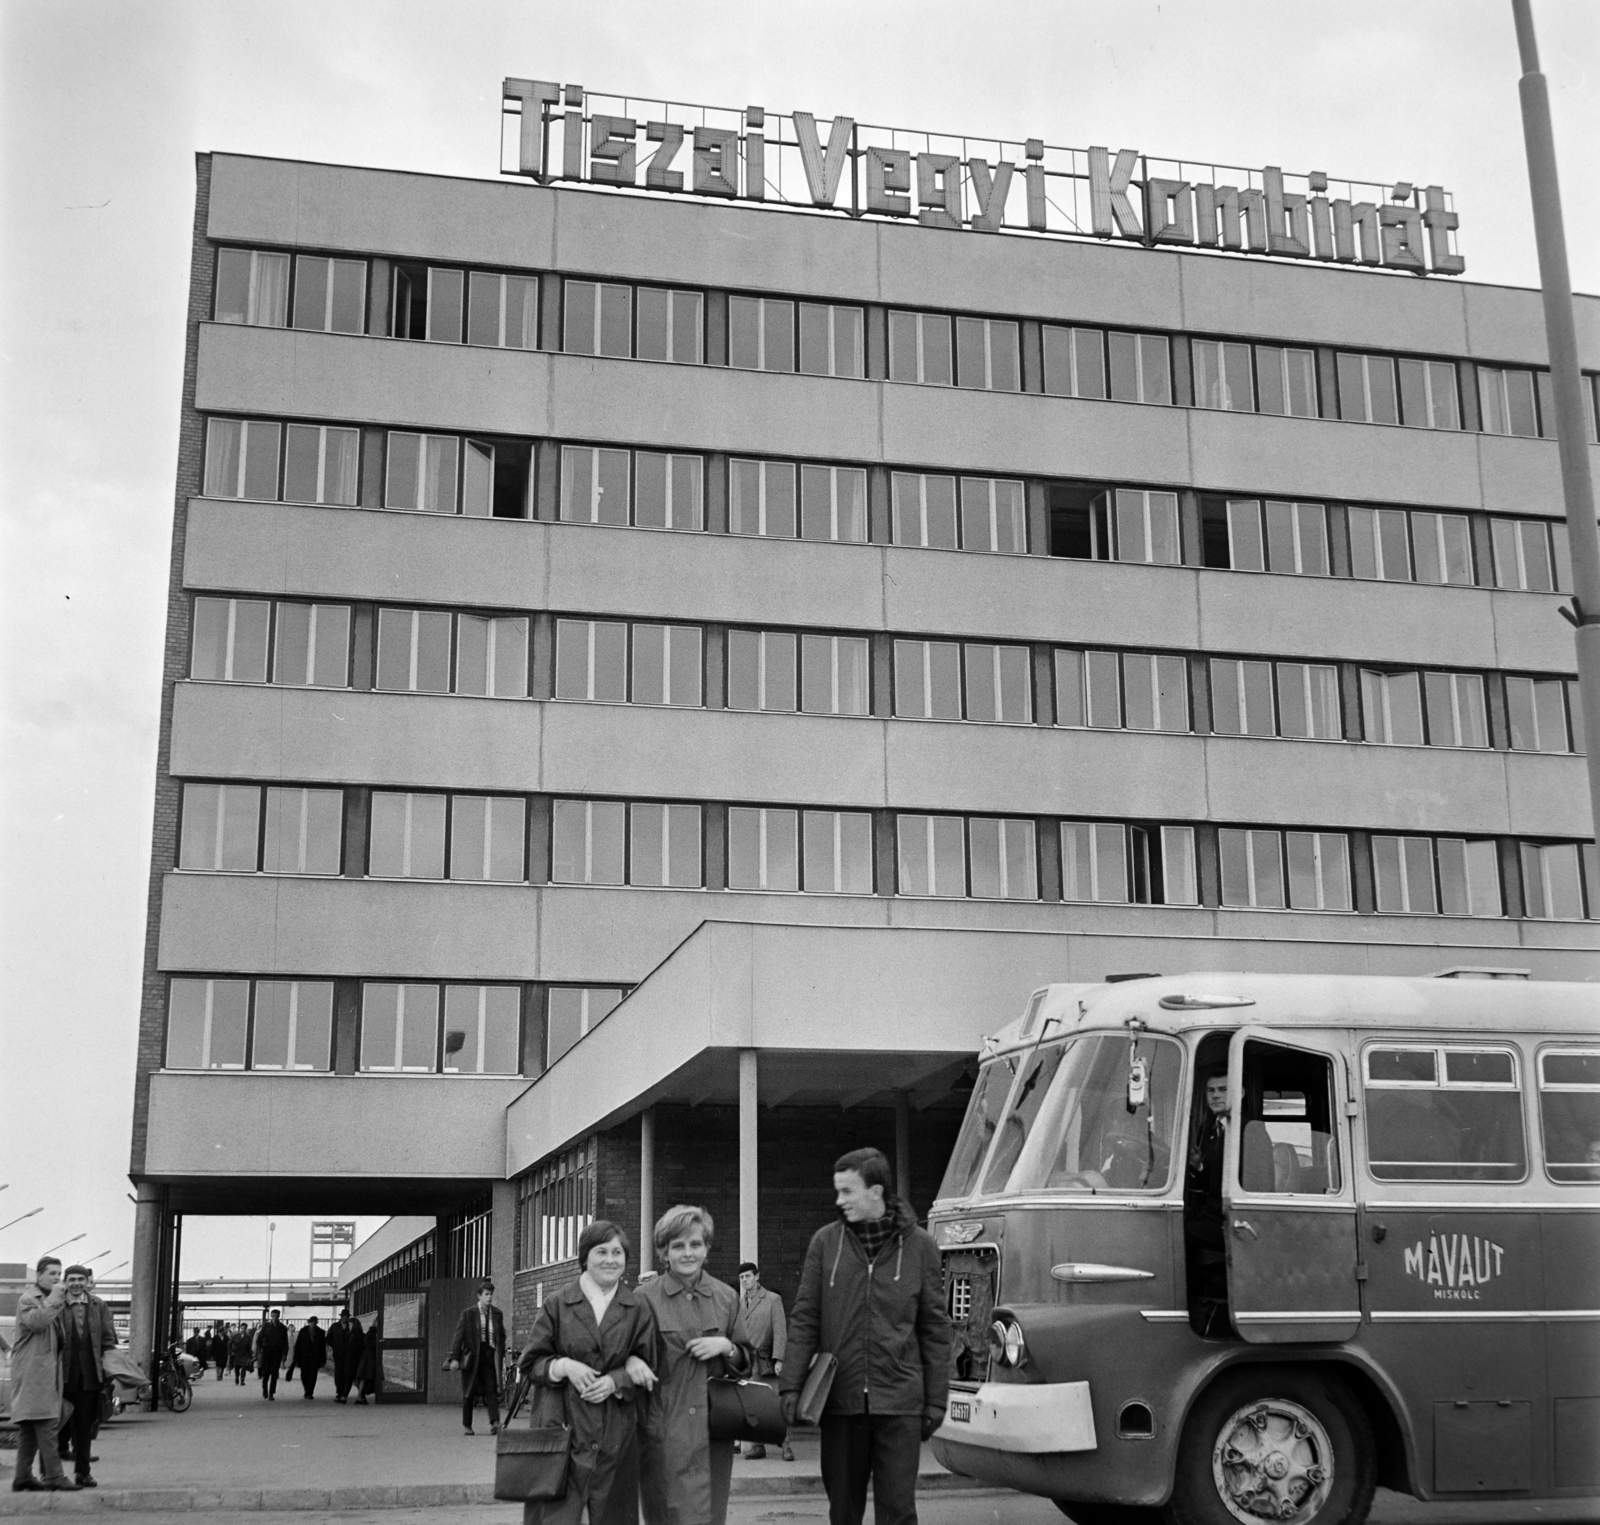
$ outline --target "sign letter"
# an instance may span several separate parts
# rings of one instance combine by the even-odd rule
[[[1145,214],[1148,237],[1154,243],[1192,244],[1194,240],[1193,200],[1189,182],[1152,178],[1145,185]]]
[[[1443,187],[1429,186],[1424,189],[1425,210],[1422,215],[1422,221],[1428,231],[1430,260],[1435,274],[1462,274],[1465,267],[1464,258],[1450,252],[1448,233],[1459,226],[1459,216],[1445,208]]]
[[[736,198],[738,192],[738,134],[734,130],[706,127],[695,127],[692,156],[693,170],[693,190],[697,193]]]
[[[841,174],[855,127],[854,119],[839,115],[833,119],[825,160],[819,143],[814,114],[796,111],[792,116],[808,184],[815,205],[833,207]]]
[[[917,156],[917,195],[920,208],[918,220],[922,226],[960,230],[962,226],[961,193],[959,160],[955,156],[925,153]]]
[[[1127,194],[1138,159],[1137,150],[1122,149],[1118,151],[1114,167],[1108,166],[1108,150],[1103,147],[1092,147],[1088,150],[1091,196],[1092,232],[1098,237],[1112,237],[1114,232],[1126,238],[1142,239],[1144,235]]]
[[[867,211],[909,217],[911,208],[909,195],[891,193],[910,191],[910,151],[872,147],[867,152]]]
[[[680,124],[656,121],[647,123],[646,134],[647,140],[661,143],[662,147],[652,156],[647,167],[646,188],[676,191],[683,188],[683,173],[670,169],[671,164],[682,146],[683,130]]]
[[[1268,253],[1304,258],[1310,255],[1309,232],[1305,197],[1297,194],[1286,194],[1283,189],[1281,167],[1267,166],[1263,171],[1263,183],[1265,190]]]
[[[550,82],[509,78],[503,82],[503,101],[515,100],[521,102],[521,116],[518,173],[538,177],[543,174],[542,152],[543,142],[543,107],[555,102],[559,95],[559,85]]]
[[[981,158],[972,158],[967,163],[973,189],[973,195],[977,210],[969,220],[972,231],[996,232],[1003,225],[1006,205],[1014,166],[1004,160],[997,164],[992,179],[987,161]]]
[[[596,114],[591,118],[590,179],[597,182],[632,186],[635,181],[637,124],[633,119]]]

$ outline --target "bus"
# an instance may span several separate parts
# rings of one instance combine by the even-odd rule
[[[953,1335],[950,1397],[933,1450],[950,1471],[1051,1499],[1081,1525],[1362,1525],[1378,1485],[1426,1499],[1587,1498],[1600,1494],[1600,984],[1537,982],[1463,969],[1428,978],[1211,973],[1052,985],[1034,992],[1021,1018],[985,1044],[965,1118],[928,1223],[942,1254]]]

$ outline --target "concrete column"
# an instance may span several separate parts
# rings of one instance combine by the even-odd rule
[[[896,1089],[894,1094],[896,1193],[903,1202],[909,1202],[911,1187],[910,1133],[910,1110],[909,1093],[903,1089]]]
[[[758,1071],[757,1050],[743,1048],[739,1053],[739,1251],[741,1260],[759,1261],[758,1098]]]
[[[640,1193],[638,1252],[640,1269],[654,1269],[654,1258],[653,1233],[656,1218],[654,1188],[655,1132],[655,1109],[651,1106],[640,1113]]]
[[[514,1277],[516,1265],[515,1242],[517,1202],[516,1183],[512,1181],[493,1182],[491,1197],[491,1223],[489,1275],[496,1287],[495,1300],[506,1317],[509,1337],[513,1300]]]
[[[156,1323],[159,1284],[161,1279],[162,1189],[153,1183],[138,1183],[131,1273],[130,1326],[130,1352],[135,1360],[148,1371],[157,1335]]]

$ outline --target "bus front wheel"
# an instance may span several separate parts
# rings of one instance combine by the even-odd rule
[[[1337,1377],[1273,1368],[1242,1368],[1222,1378],[1195,1405],[1180,1441],[1172,1497],[1164,1511],[1166,1525],[1364,1525],[1375,1488],[1374,1439],[1364,1410]]]

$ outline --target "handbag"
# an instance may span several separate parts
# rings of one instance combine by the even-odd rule
[[[497,1500],[531,1502],[561,1500],[567,1487],[572,1432],[566,1424],[552,1417],[525,1430],[511,1430],[508,1422],[497,1435],[494,1496]],[[545,1389],[532,1417],[551,1416],[558,1400],[553,1390]]]
[[[815,1425],[819,1423],[838,1369],[837,1357],[829,1352],[819,1352],[814,1355],[801,1388],[796,1410],[797,1421],[807,1425]]]
[[[778,1392],[770,1383],[746,1379],[708,1378],[707,1386],[709,1436],[712,1441],[739,1441],[782,1444],[786,1437],[787,1429]]]

